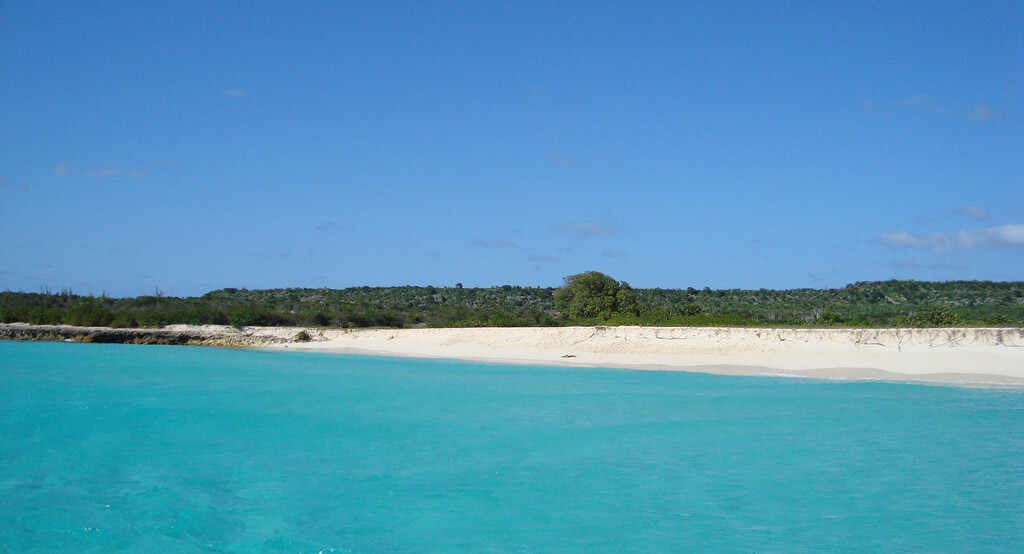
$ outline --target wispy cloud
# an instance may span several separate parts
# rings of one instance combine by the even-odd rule
[[[533,254],[527,257],[528,261],[543,263],[554,262],[558,260],[549,254],[543,253],[538,254]]]
[[[989,218],[987,208],[970,205],[972,206],[966,206],[957,211],[958,214],[964,217],[980,220],[985,220]]]
[[[60,177],[77,176],[81,177],[96,178],[127,177],[138,180],[147,178],[148,174],[144,172],[129,168],[119,167],[88,169],[84,169],[76,168],[66,163],[60,163],[51,168],[51,174]]]
[[[876,241],[887,246],[927,250],[933,253],[939,253],[955,250],[965,250],[990,247],[1017,248],[1024,248],[1024,225],[1018,224],[1007,224],[978,230],[970,231],[962,230],[951,234],[935,233],[924,235],[912,235],[906,232],[886,233],[881,233],[876,236]]]
[[[547,162],[552,165],[565,167],[573,165],[576,163],[576,159],[566,154],[556,153],[552,152],[547,154],[546,157]]]
[[[267,250],[262,250],[260,251],[253,251],[249,253],[249,256],[255,258],[275,258],[283,260],[288,260],[294,257],[293,253],[284,251],[274,252]]]
[[[1000,119],[1002,114],[988,106],[983,104],[978,104],[969,108],[967,112],[967,116],[970,121],[978,123]]]
[[[248,96],[248,91],[239,89],[227,89],[220,91],[223,96],[234,98],[244,98]]]
[[[607,258],[614,259],[620,259],[628,257],[623,251],[617,250],[611,249],[613,250],[603,250],[602,255]]]
[[[80,172],[81,175],[87,177],[103,178],[125,176],[135,179],[143,179],[148,176],[146,173],[128,168],[99,168],[101,169],[85,170]]]
[[[949,113],[952,109],[948,102],[926,94],[916,94],[911,96],[894,101],[895,105],[902,108],[921,111],[931,113]]]
[[[504,249],[509,248],[516,248],[517,246],[514,242],[498,239],[494,240],[478,239],[480,238],[472,240],[469,247],[478,248]]]
[[[981,123],[1000,119],[1002,115],[999,111],[986,104],[981,103],[970,105],[963,103],[939,98],[924,94],[918,94],[890,101],[891,106],[900,109],[930,114],[934,114],[956,119],[966,119],[975,123]]]
[[[26,190],[30,187],[21,182],[16,182],[0,177],[0,189],[15,189]]]
[[[609,235],[619,232],[619,228],[613,221],[605,219],[606,220],[580,220],[552,225],[552,230],[556,233],[575,236],[578,238],[586,238],[598,236]]]
[[[353,227],[332,220],[328,220],[317,226],[315,228],[316,231],[325,232],[340,232],[349,231]]]

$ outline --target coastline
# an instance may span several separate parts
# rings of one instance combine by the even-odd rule
[[[1024,328],[836,329],[695,328],[689,327],[561,327],[547,328],[376,329],[327,332],[309,343],[281,344],[271,347],[310,351],[471,360],[487,362],[680,371],[735,375],[789,376],[840,379],[866,379],[981,384],[1024,385]]]
[[[978,384],[1024,385],[1024,328],[830,329],[675,327],[440,328],[404,329],[335,329],[288,327],[245,327],[180,325],[143,329],[1,324],[0,337],[28,340],[60,340],[253,347],[299,351],[455,359],[512,364],[530,364],[682,371],[735,375],[763,375],[847,379],[870,379]],[[301,330],[311,338],[308,342],[295,340]]]

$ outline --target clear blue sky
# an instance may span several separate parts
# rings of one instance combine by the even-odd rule
[[[1024,268],[1024,2],[811,2],[601,3],[583,2],[263,3],[39,2],[5,1],[0,10],[0,290],[71,289],[84,293],[192,295],[223,287],[499,284],[555,286],[564,275],[594,268],[641,287],[818,288],[886,278],[1022,280]]]

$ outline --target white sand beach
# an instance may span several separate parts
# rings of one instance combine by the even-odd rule
[[[847,379],[921,380],[930,381],[1024,385],[1024,328],[842,329],[799,329],[664,327],[448,328],[392,329],[335,329],[288,327],[235,327],[211,325],[171,325],[159,328],[120,329],[46,325],[0,324],[0,338],[31,340],[62,340],[255,347],[306,351],[456,359],[504,363],[670,370],[739,375],[777,375]],[[309,341],[296,340],[300,331],[308,334]]]
[[[359,330],[305,329],[313,340],[300,343],[281,343],[271,347],[295,350],[460,359],[522,364],[544,364],[685,371],[740,375],[782,375],[852,379],[924,380],[950,382],[1024,384],[1024,328],[983,329],[965,328],[931,329],[794,329],[638,327],[563,327],[557,328],[365,329]],[[291,337],[298,329],[266,329],[262,332]]]

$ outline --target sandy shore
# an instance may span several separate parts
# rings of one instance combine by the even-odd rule
[[[458,359],[505,363],[671,370],[744,375],[782,375],[852,379],[920,380],[967,383],[1024,384],[1024,328],[876,329],[769,329],[747,328],[616,327],[410,329],[368,329],[356,330],[280,327],[246,327],[174,325],[150,329],[128,329],[0,324],[0,338],[39,340],[80,340],[86,342],[121,342],[261,347],[309,351]],[[304,330],[312,340],[303,343],[295,339]]]
[[[948,382],[1024,384],[1024,329],[786,329],[611,327],[570,327],[562,328],[496,328],[368,330],[308,330],[313,342],[280,344],[274,348],[473,360],[496,362],[689,371],[724,374],[773,375],[859,379],[923,380]]]

